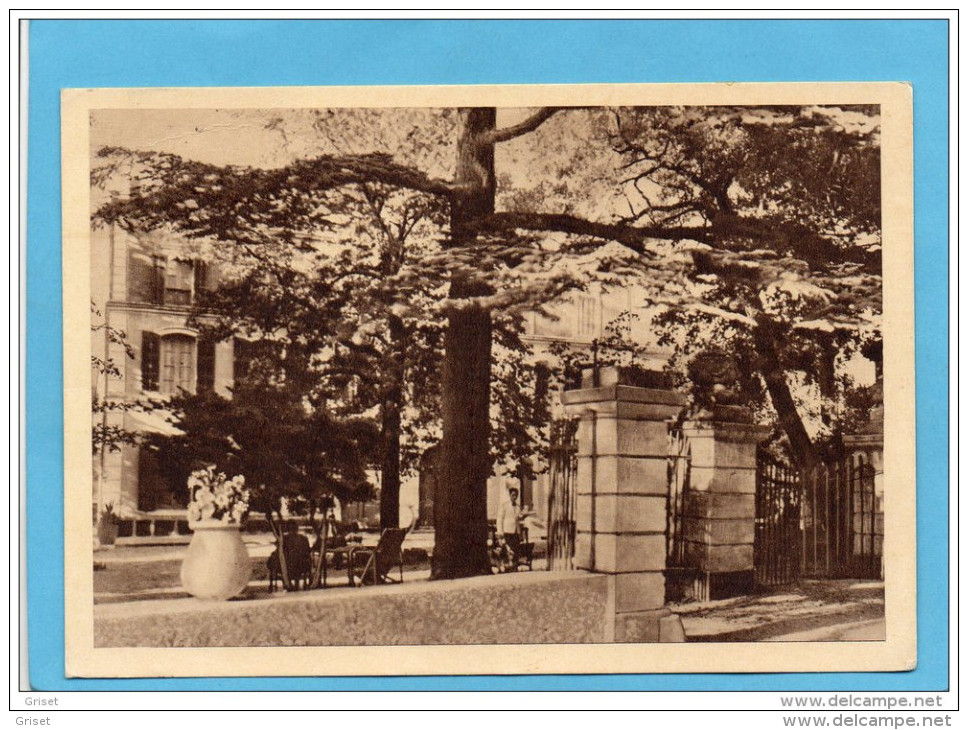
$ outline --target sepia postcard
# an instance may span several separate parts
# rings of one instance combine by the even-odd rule
[[[62,93],[64,323],[66,669],[70,677],[131,677],[902,671],[916,664],[912,108],[910,87],[899,82],[310,88],[65,89]]]

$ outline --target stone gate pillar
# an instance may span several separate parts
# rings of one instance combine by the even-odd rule
[[[603,369],[596,384],[587,377],[581,390],[566,391],[561,398],[567,414],[579,416],[575,567],[609,575],[609,607],[607,611],[606,638],[620,642],[683,641],[684,637],[680,620],[664,608],[666,552],[668,420],[679,413],[686,399],[672,390],[629,385],[630,374],[616,369]]]
[[[691,457],[690,478],[684,506],[685,562],[697,570],[694,591],[698,600],[712,600],[750,593],[754,586],[754,551],[756,472],[757,444],[768,436],[770,427],[754,425],[749,409],[735,406],[714,406],[710,411],[684,424],[683,433],[688,440]]]

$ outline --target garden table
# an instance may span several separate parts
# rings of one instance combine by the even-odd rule
[[[336,548],[326,549],[325,554],[322,558],[324,560],[323,571],[323,587],[326,587],[328,560],[331,556],[335,563],[338,556],[343,558],[347,571],[348,582],[351,587],[355,585],[353,569],[353,564],[354,552],[362,547],[367,547],[356,542],[356,544]]]

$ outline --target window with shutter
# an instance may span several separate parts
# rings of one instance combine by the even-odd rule
[[[252,343],[237,337],[234,341],[233,364],[233,378],[236,383],[242,380],[247,375],[253,356],[253,350]]]
[[[194,271],[194,301],[197,303],[204,293],[209,290],[209,268],[207,263],[200,260],[193,261]]]
[[[550,388],[551,369],[547,364],[540,362],[535,365],[535,392],[533,404],[534,410],[534,417],[537,422],[544,423],[550,418],[550,410],[549,406],[550,400],[549,392]]]
[[[161,339],[160,378],[160,392],[167,395],[174,395],[181,391],[194,392],[195,388],[195,339],[187,335],[168,335]]]
[[[161,304],[163,300],[165,261],[163,257],[154,256],[138,251],[130,251],[128,259],[127,288],[127,300],[133,302],[152,304]]]
[[[166,261],[165,257],[161,256],[153,256],[153,263],[154,268],[153,275],[153,282],[154,290],[151,302],[157,304],[164,304]]]
[[[191,262],[176,260],[169,260],[165,269],[164,287],[164,304],[169,305],[186,305],[191,303],[192,287],[194,280],[194,268]]]
[[[595,298],[591,296],[581,296],[578,302],[578,336],[595,336],[597,333],[597,303]]]
[[[271,344],[263,340],[248,340],[237,338],[234,341],[233,376],[236,383],[255,373],[260,366],[264,366],[265,358],[271,357]]]
[[[158,335],[152,332],[142,331],[141,358],[142,391],[157,391],[159,384],[159,358],[160,352]]]
[[[205,337],[198,340],[197,345],[198,349],[197,368],[197,392],[213,391],[215,383],[215,341],[211,338]]]

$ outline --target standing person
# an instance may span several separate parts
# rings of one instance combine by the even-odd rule
[[[497,520],[497,530],[499,539],[509,552],[507,563],[512,571],[516,569],[516,557],[520,548],[520,525],[521,511],[518,502],[519,490],[513,487],[508,490],[509,501],[500,504]]]

